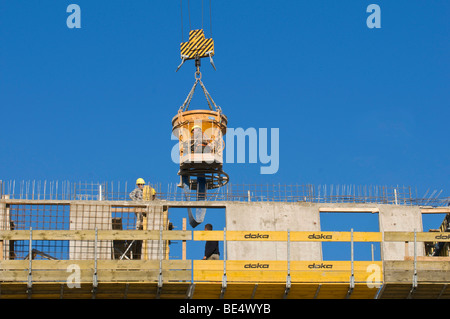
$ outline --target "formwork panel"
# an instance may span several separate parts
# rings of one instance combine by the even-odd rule
[[[127,291],[127,299],[150,299],[156,298],[157,294],[157,283],[130,283],[128,288]]]
[[[70,230],[112,230],[112,220],[110,206],[108,205],[101,205],[93,203],[89,203],[87,204],[71,204],[70,209]],[[79,260],[94,259],[95,247],[95,241],[89,240],[71,240],[69,250],[70,248],[69,258],[72,259]],[[112,259],[113,249],[112,241],[99,241],[97,245],[97,259]]]
[[[208,283],[204,282],[206,283],[196,283],[195,290],[194,289],[193,299],[219,299],[220,297],[222,285],[221,283]]]
[[[125,299],[127,295],[127,283],[99,283],[97,288],[96,291],[95,298],[98,299]]]
[[[287,297],[289,299],[314,299],[315,296],[320,286],[319,284],[297,284],[293,283],[291,286],[289,293]]]
[[[322,284],[319,291],[317,295],[317,299],[344,299],[347,295],[349,288],[349,284]]]
[[[258,284],[258,288],[256,291],[254,299],[282,299],[285,292],[286,284],[284,283],[260,283],[262,284]]]
[[[379,290],[379,287],[375,287],[371,288],[366,284],[356,284],[349,297],[351,299],[373,299],[376,297]]]
[[[411,294],[411,298],[414,299],[438,299],[441,295],[443,291],[446,287],[446,285],[440,284],[419,284],[416,289],[415,288]]]
[[[16,282],[14,283],[0,283],[0,299],[24,299],[28,298],[27,289],[27,284],[25,283]]]
[[[42,283],[38,284],[34,283],[32,287],[31,298],[34,299],[58,299],[62,298],[64,290],[65,289],[69,289],[65,283]]]
[[[178,282],[176,283],[165,283],[162,288],[160,298],[163,299],[185,299],[190,286],[190,283],[186,282]]]
[[[382,299],[406,299],[408,296],[412,287],[412,283],[410,284],[402,284],[389,283],[385,284],[381,294],[380,294],[379,298]]]
[[[224,295],[224,299],[251,299],[254,294],[257,290],[258,286],[258,284],[250,283],[235,283],[231,284],[228,284],[227,287],[226,291]]]

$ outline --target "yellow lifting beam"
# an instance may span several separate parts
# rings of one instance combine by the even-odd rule
[[[214,55],[214,40],[211,38],[206,38],[203,29],[198,29],[196,30],[191,30],[189,33],[189,41],[180,43],[180,51],[182,62],[178,67],[176,71],[178,71],[185,61],[195,59],[196,63],[197,72],[199,72],[200,62],[201,58],[209,57],[212,65],[214,69],[216,69],[212,59]]]

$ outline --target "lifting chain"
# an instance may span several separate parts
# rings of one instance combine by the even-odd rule
[[[197,70],[196,71],[194,75],[195,81],[195,82],[186,99],[182,105],[180,107],[179,112],[183,112],[188,110],[191,101],[196,88],[199,83],[202,88],[210,110],[214,112],[213,107],[214,106],[215,111],[221,113],[221,107],[217,106],[201,80],[202,75],[200,71],[200,59],[196,59],[195,65]]]

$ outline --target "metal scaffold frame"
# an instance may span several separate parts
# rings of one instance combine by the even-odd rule
[[[89,260],[61,260],[43,259],[15,260],[1,259],[0,283],[1,291],[0,298],[19,296],[26,297],[41,297],[47,293],[67,297],[86,294],[86,287],[89,286],[89,299],[104,296],[121,298],[125,295],[130,297],[146,288],[148,297],[159,298],[167,294],[178,294],[178,297],[201,298],[216,288],[216,298],[247,298],[279,294],[278,298],[296,298],[308,296],[312,298],[375,298],[388,297],[395,293],[397,297],[414,298],[422,289],[438,290],[438,297],[450,297],[447,287],[450,277],[449,262],[439,259],[419,259],[415,252],[413,261],[357,261],[353,259],[354,242],[411,242],[431,241],[437,233],[410,232],[314,232],[317,236],[311,239],[311,231],[265,231],[262,238],[249,238],[246,231],[214,231],[124,230],[120,231],[106,230],[30,230],[9,230],[0,232],[0,241],[29,240],[29,256],[33,256],[33,243],[42,240],[94,240],[94,257]],[[302,261],[290,260],[289,243],[303,241],[325,241],[351,242],[351,261]],[[160,253],[157,260],[111,260],[99,259],[98,241],[127,240],[158,240]],[[162,252],[163,243],[169,240],[203,241],[215,240],[224,241],[224,260],[168,260]],[[287,242],[288,260],[228,260],[226,244],[230,241],[240,241]],[[79,271],[79,290],[66,288],[73,273],[66,270],[75,265]],[[26,288],[20,293],[13,289],[22,286]],[[378,277],[374,277],[373,269],[379,269]],[[442,274],[436,279],[437,268]],[[441,240],[450,242],[450,236]],[[326,236],[333,233],[333,240]]]

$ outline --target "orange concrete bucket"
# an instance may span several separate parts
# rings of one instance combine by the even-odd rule
[[[183,147],[192,137],[191,133],[194,126],[199,126],[201,129],[207,143],[217,145],[214,151],[214,154],[222,157],[224,145],[223,137],[226,133],[227,125],[227,117],[220,112],[208,110],[192,110],[190,111],[179,112],[172,120],[172,133],[179,139],[180,149],[180,156],[182,157],[186,151]]]

